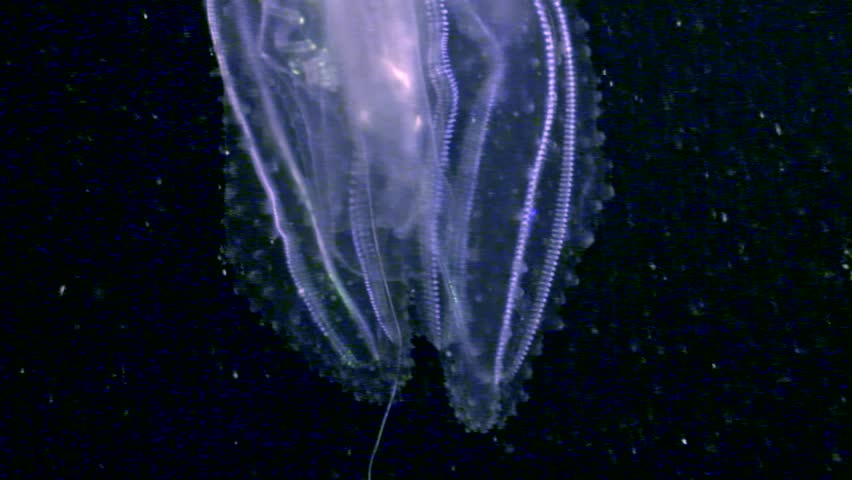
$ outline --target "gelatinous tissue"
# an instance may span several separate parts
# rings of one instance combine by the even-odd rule
[[[380,401],[411,375],[411,337],[422,334],[439,351],[451,402],[459,419],[471,430],[486,431],[503,423],[523,397],[522,384],[543,331],[558,325],[552,308],[554,291],[569,286],[578,253],[591,243],[594,215],[613,192],[605,181],[607,165],[598,152],[604,136],[595,129],[599,93],[584,36],[587,26],[574,10],[555,0],[207,0],[208,19],[224,83],[229,114],[238,128],[244,154],[231,155],[227,193],[228,255],[240,271],[240,285],[272,324],[278,327],[323,371],[363,398]]]

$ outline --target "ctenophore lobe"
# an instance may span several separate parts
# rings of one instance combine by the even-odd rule
[[[612,192],[604,180],[607,167],[597,152],[603,137],[596,129],[597,105],[596,81],[584,41],[585,23],[556,0],[319,0],[208,0],[208,15],[231,114],[240,131],[247,157],[234,156],[227,191],[229,256],[239,267],[241,289],[249,294],[272,324],[280,327],[322,370],[363,398],[380,401],[409,376],[411,336],[425,335],[440,353],[451,401],[459,419],[471,430],[486,431],[503,423],[514,411],[542,332],[558,323],[549,308],[554,289],[567,285],[579,251],[591,244],[593,216]]]

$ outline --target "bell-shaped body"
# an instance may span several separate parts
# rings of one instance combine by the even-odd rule
[[[208,0],[208,17],[232,115],[238,125],[250,161],[234,162],[227,196],[231,209],[228,221],[231,258],[243,268],[245,289],[256,292],[273,323],[282,327],[298,346],[343,384],[370,399],[384,399],[393,384],[409,376],[411,336],[424,335],[441,352],[447,387],[459,419],[473,430],[485,431],[503,422],[518,402],[531,351],[547,321],[546,308],[557,278],[574,278],[565,253],[590,245],[593,214],[611,193],[604,181],[606,167],[596,153],[603,136],[596,131],[596,80],[582,39],[586,24],[556,0]]]

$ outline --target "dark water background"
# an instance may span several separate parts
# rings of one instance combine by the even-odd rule
[[[415,376],[392,411],[375,471],[375,478],[706,478],[841,478],[849,471],[852,314],[850,310],[852,121],[849,6],[844,2],[729,2],[587,2],[579,8],[591,26],[590,41],[603,92],[601,123],[617,196],[606,208],[596,242],[579,266],[580,285],[566,292],[565,329],[548,336],[527,388],[530,397],[504,431],[486,435],[466,434],[448,407],[434,350],[418,343]],[[6,248],[1,261],[4,313],[0,319],[0,478],[362,478],[382,408],[361,403],[312,372],[304,360],[251,313],[218,256],[224,237],[222,95],[201,2],[43,2],[23,4],[0,19],[6,40],[0,64],[0,109],[4,155],[0,179]]]

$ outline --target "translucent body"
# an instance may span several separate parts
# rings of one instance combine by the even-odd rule
[[[595,81],[582,40],[584,23],[554,0],[208,0],[208,15],[229,103],[251,161],[234,167],[230,199],[232,205],[254,201],[266,203],[280,254],[262,255],[245,237],[265,234],[232,227],[233,259],[255,274],[246,278],[261,287],[270,315],[277,318],[301,349],[321,362],[324,370],[367,399],[383,399],[392,383],[408,378],[411,335],[425,335],[441,354],[448,390],[459,419],[472,429],[484,431],[502,423],[519,400],[531,350],[539,339],[557,273],[564,250],[585,248],[591,241],[591,215],[611,193],[603,180],[605,169],[595,150],[603,137],[594,130],[596,104]],[[281,284],[285,277],[274,272],[288,272],[298,296],[295,306]],[[253,175],[240,174],[248,164]]]

